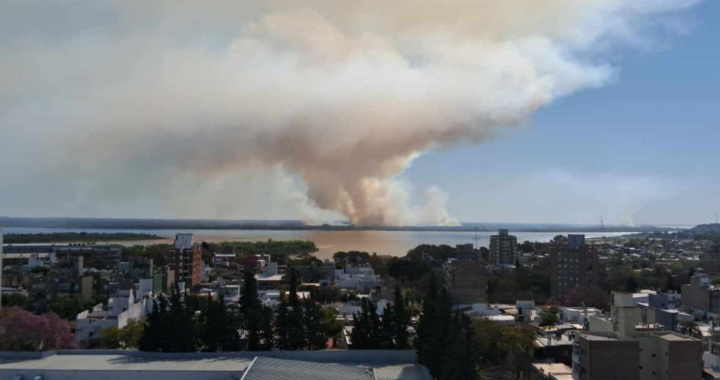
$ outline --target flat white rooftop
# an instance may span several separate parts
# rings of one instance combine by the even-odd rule
[[[30,360],[0,359],[0,370],[7,369],[30,369],[38,371],[46,370],[103,371],[240,371],[244,371],[252,361],[252,357],[244,358],[233,357],[217,358],[185,358],[179,357],[175,359],[139,357],[122,355],[53,355],[44,358]]]
[[[107,380],[226,380],[230,379],[267,380],[431,380],[425,368],[417,364],[415,352],[411,350],[346,350],[204,353],[155,353],[114,350],[69,350],[60,352],[36,353],[16,353],[0,352],[0,379],[22,378],[31,379],[40,376],[45,379],[82,380],[98,379]]]

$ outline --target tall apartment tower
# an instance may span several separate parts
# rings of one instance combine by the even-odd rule
[[[598,269],[598,257],[595,247],[585,244],[585,235],[575,235],[569,234],[566,246],[552,250],[550,267],[551,269],[551,293],[553,297],[562,298],[566,297],[572,290],[578,287],[591,285],[595,282]]]
[[[516,236],[510,235],[506,229],[500,229],[497,235],[493,235],[490,237],[489,260],[490,265],[499,266],[510,266],[516,264],[517,256],[517,240]]]
[[[168,262],[170,269],[174,272],[175,276],[174,283],[184,283],[186,288],[189,288],[199,284],[200,282],[202,266],[202,249],[201,245],[193,243],[193,234],[177,234],[174,244],[174,247],[169,250],[168,255]]]
[[[711,246],[707,251],[699,255],[700,262],[700,266],[704,271],[710,275],[715,275],[720,273],[720,244],[716,244]]]
[[[487,296],[486,292],[487,284],[487,273],[483,262],[478,261],[450,259],[443,263],[443,268],[445,272],[445,281],[444,286],[448,291],[452,299],[452,304],[467,305],[486,303]]]

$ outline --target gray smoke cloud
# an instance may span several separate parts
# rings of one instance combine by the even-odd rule
[[[174,194],[177,188],[249,170],[277,169],[301,182],[305,189],[289,188],[285,191],[308,219],[316,219],[318,209],[337,211],[357,225],[458,224],[445,208],[449,196],[438,188],[427,189],[425,204],[414,204],[408,187],[396,178],[423,152],[465,144],[476,144],[493,135],[497,128],[525,122],[535,110],[563,96],[608,83],[616,72],[607,59],[617,46],[644,47],[651,40],[644,37],[648,31],[676,32],[682,12],[698,2],[686,0],[474,0],[371,0],[355,2],[337,0],[155,1],[78,1],[71,3],[20,0],[7,3],[1,20],[0,127],[7,139],[0,147],[19,156],[19,147],[33,146],[35,157],[28,166],[44,176],[97,179],[81,191],[122,199],[128,182],[140,185],[147,191]]]

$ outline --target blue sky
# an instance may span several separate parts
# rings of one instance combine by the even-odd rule
[[[523,214],[527,221],[539,221],[563,207],[572,209],[565,222],[596,222],[604,212],[606,223],[650,223],[689,224],[714,221],[716,211],[720,212],[720,123],[717,115],[720,102],[720,50],[714,47],[720,34],[720,1],[709,1],[700,5],[693,17],[693,26],[687,35],[671,37],[651,51],[627,52],[613,62],[618,70],[615,82],[603,88],[585,90],[543,108],[524,126],[503,130],[500,136],[481,145],[431,153],[419,158],[404,175],[419,187],[437,184],[450,194],[449,211],[461,220],[484,221],[517,221]],[[603,196],[575,199],[572,193],[595,194],[588,187],[604,190],[639,178],[654,184],[652,194],[643,194],[649,184],[637,184],[639,195],[630,204],[629,215],[619,215],[614,206],[604,208]],[[531,209],[518,210],[516,204],[531,205],[517,198],[533,197],[533,193],[552,186],[546,183],[529,183],[521,178],[543,178],[545,172],[561,172],[582,182],[577,188],[565,188],[539,202]],[[511,211],[507,220],[501,216],[503,208]],[[512,190],[518,186],[529,186],[521,190]],[[611,205],[623,202],[607,200]]]

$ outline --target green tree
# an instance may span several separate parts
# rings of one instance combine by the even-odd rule
[[[237,350],[239,345],[238,324],[236,318],[230,313],[229,313],[224,301],[224,296],[220,294],[217,301],[208,296],[208,301],[203,314],[201,329],[202,350],[208,352],[229,351],[233,351]]]
[[[261,343],[260,350],[271,350],[275,345],[275,332],[273,326],[273,309],[269,307],[262,306],[260,316],[260,322],[259,326]]]
[[[445,340],[445,348],[437,352],[443,355],[442,367],[438,370],[439,374],[437,377],[440,380],[474,380],[478,378],[478,372],[480,365],[480,350],[475,331],[472,322],[469,317],[459,311],[455,311],[449,321],[445,322],[449,325],[448,334]]]
[[[402,292],[398,284],[395,289],[393,311],[394,309],[395,339],[395,344],[398,349],[406,349],[410,348],[410,336],[408,332],[411,322],[411,317],[410,312]]]
[[[512,380],[518,380],[524,378],[523,376],[528,373],[533,357],[533,346],[536,336],[535,332],[529,329],[519,328],[512,328],[504,327],[500,345],[501,351],[504,357],[504,365],[509,370]]]
[[[53,312],[62,318],[68,320],[75,320],[78,314],[85,310],[83,303],[79,296],[72,296],[68,294],[59,294],[54,299],[50,309]]]
[[[132,319],[127,322],[126,326],[119,330],[119,337],[122,347],[126,349],[137,349],[144,332],[146,324],[146,319]]]
[[[27,308],[29,303],[26,295],[19,293],[12,293],[8,294],[2,294],[2,301],[0,304],[4,307],[14,307]]]
[[[287,326],[287,342],[286,350],[301,350],[305,345],[305,335],[304,328],[302,324],[303,320],[303,309],[297,293],[297,284],[298,280],[297,276],[297,272],[294,268],[290,268],[289,280],[288,313],[288,317],[285,322]]]
[[[557,324],[559,320],[557,313],[552,311],[548,311],[542,314],[541,315],[541,320],[539,325],[542,327],[549,326],[553,326]]]
[[[636,292],[638,289],[638,284],[634,276],[630,275],[627,279],[624,286],[625,286],[625,291],[628,292]]]
[[[690,321],[688,322],[684,322],[680,323],[679,328],[680,333],[699,339],[702,338],[702,334],[699,328],[697,323],[694,321]]]
[[[322,328],[322,323],[320,309],[315,300],[314,292],[310,292],[310,297],[305,298],[303,304],[303,312],[304,342],[303,348],[311,350],[318,350],[326,348],[327,344],[327,336]]]
[[[351,349],[382,349],[381,321],[377,313],[376,306],[367,298],[361,299],[361,310],[359,314],[355,314],[353,320],[353,329],[351,333]]]
[[[281,350],[290,350],[289,331],[288,332],[290,315],[289,305],[284,292],[280,292],[280,302],[277,311],[277,316],[275,321],[276,339],[276,346]]]
[[[170,301],[168,313],[168,320],[169,336],[164,340],[169,344],[162,350],[166,352],[197,352],[197,342],[195,334],[197,330],[195,324],[194,311],[188,308],[186,302],[188,295],[181,295],[177,283],[172,291]]]
[[[248,266],[244,271],[244,275],[243,288],[240,301],[241,306],[240,310],[244,317],[244,328],[247,332],[248,336],[248,350],[254,351],[261,349],[260,334],[260,320],[261,306],[257,291],[257,282],[254,271]]]
[[[415,345],[417,350],[418,358],[418,362],[424,365],[429,369],[436,366],[437,358],[433,357],[437,341],[437,335],[436,331],[440,324],[438,306],[438,298],[437,279],[432,275],[422,304],[422,311],[419,320]]]
[[[105,349],[117,349],[122,348],[120,336],[120,330],[117,326],[112,326],[112,327],[105,329],[101,331],[101,347]]]
[[[446,365],[451,365],[445,361],[446,357],[444,351],[448,349],[450,336],[453,328],[458,327],[453,325],[454,320],[452,313],[450,294],[445,289],[437,290],[437,280],[432,277],[423,305],[423,311],[419,321],[416,345],[418,352],[418,359],[420,363],[426,366],[433,377],[438,379],[445,378]]]
[[[395,310],[394,306],[392,304],[388,303],[385,308],[382,315],[381,320],[382,323],[381,328],[380,341],[381,339],[381,345],[383,349],[395,349],[396,347],[395,341],[397,334],[397,328]]]
[[[341,332],[343,328],[343,323],[337,320],[337,313],[335,309],[328,307],[320,307],[319,312],[321,323],[321,328],[324,333],[327,337],[337,337]]]
[[[139,349],[142,351],[162,351],[166,346],[165,340],[169,332],[167,323],[168,319],[168,302],[165,296],[161,294],[155,301],[154,299],[152,310],[147,319],[147,325],[143,332],[143,333],[139,342]]]

